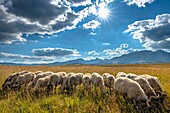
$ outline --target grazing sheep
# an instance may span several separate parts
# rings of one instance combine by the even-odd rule
[[[92,74],[90,78],[91,82],[95,87],[95,88],[98,87],[102,90],[102,92],[106,93],[104,82],[103,77],[99,74],[95,72],[93,73]]]
[[[90,73],[85,73],[83,77],[82,78],[82,82],[84,86],[86,89],[90,89],[91,81],[90,79],[91,75]]]
[[[35,74],[31,72],[27,73],[26,73],[18,76],[14,84],[13,85],[14,89],[15,87],[19,87],[24,84],[25,84],[25,85],[33,80],[35,76]]]
[[[31,88],[33,88],[36,84],[39,78],[42,78],[50,75],[51,74],[53,73],[51,72],[47,72],[49,71],[43,73],[39,73],[38,75],[36,75],[32,82],[29,83],[26,89],[27,92],[29,92]]]
[[[63,81],[61,85],[61,90],[63,91],[66,90],[64,89],[69,90],[69,88],[68,81],[70,76],[74,75],[76,74],[72,72],[70,73],[69,73],[65,76],[62,77],[62,81]]]
[[[12,74],[8,76],[8,77],[5,81],[2,86],[2,90],[4,90],[11,89],[16,80],[18,76],[29,72],[25,70],[20,72],[14,73]]]
[[[43,73],[43,71],[38,71],[34,72],[35,74],[36,75],[41,74],[39,73]]]
[[[126,76],[126,77],[131,79],[139,77],[137,75],[132,73],[128,73]]]
[[[2,85],[2,90],[12,89],[11,88],[13,84],[14,84],[16,80],[19,75],[18,73],[14,73],[10,75],[5,81]]]
[[[49,80],[47,86],[48,90],[50,90],[54,87],[52,86],[55,86],[55,90],[58,85],[60,81],[60,75],[58,73],[54,73],[49,76]]]
[[[146,79],[139,77],[135,77],[137,78],[132,78],[132,80],[136,81],[141,87],[144,91],[145,93],[148,97],[152,97],[155,96],[156,98],[156,94],[152,87],[151,87],[149,83]]]
[[[114,87],[115,93],[115,94],[119,94],[123,96],[126,96],[126,94],[128,98],[133,99],[137,101],[144,102],[146,102],[147,106],[151,106],[149,104],[149,100],[147,96],[141,87],[138,83],[128,78],[124,77],[119,77],[115,79]]]
[[[104,73],[103,76],[104,82],[106,87],[107,86],[110,90],[111,92],[111,89],[114,89],[114,85],[115,77],[112,75],[108,73]]]
[[[76,86],[82,83],[82,78],[84,74],[80,73],[75,73],[77,74],[73,74],[69,77],[68,81],[68,85],[72,91],[72,89],[76,90]],[[74,85],[74,89],[73,87]]]
[[[42,78],[39,78],[34,88],[34,91],[38,91],[42,89],[43,88],[47,87],[47,85],[49,81],[49,79],[51,75],[47,76],[46,76]]]
[[[121,77],[126,77],[126,73],[122,72],[118,72],[116,76],[116,78]]]
[[[158,78],[156,77],[154,77],[150,75],[144,74],[146,75],[140,75],[140,77],[145,78],[149,83],[152,88],[153,88],[157,95],[161,95],[164,96],[167,94],[163,93],[163,90],[161,86]]]
[[[63,82],[63,78],[68,75],[67,74],[66,72],[57,72],[57,73],[60,77],[59,84],[63,85],[62,84]]]
[[[47,71],[43,73],[43,74],[48,76],[54,73],[50,71]]]

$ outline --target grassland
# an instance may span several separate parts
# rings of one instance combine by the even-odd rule
[[[56,93],[58,94],[48,95],[48,96],[44,94],[41,98],[34,97],[30,95],[27,95],[22,92],[10,92],[4,95],[3,96],[2,91],[1,91],[0,96],[0,113],[18,113],[16,112],[23,113],[27,112],[32,113],[69,113],[73,112],[80,113],[94,113],[98,112],[107,113],[120,113],[119,108],[114,95],[106,95],[104,98],[102,95],[98,95],[93,93],[84,92],[81,88],[71,95]],[[144,74],[149,74],[157,77],[160,79],[162,87],[166,91],[167,95],[167,100],[170,101],[170,64],[149,64],[137,65],[133,64],[135,65],[120,65],[98,66],[85,66],[81,65],[59,66],[0,66],[0,91],[1,89],[1,85],[2,85],[7,76],[12,73],[24,70],[32,71],[36,71],[40,70],[45,71],[51,71],[56,72],[60,71],[71,72],[78,72],[87,73],[97,72],[101,74],[105,73],[106,72],[110,73],[114,75],[119,72],[122,71],[127,73]],[[170,108],[170,103],[168,102],[166,106]]]

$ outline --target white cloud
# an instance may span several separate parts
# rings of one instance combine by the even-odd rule
[[[99,21],[95,20],[93,20],[87,23],[83,24],[83,28],[86,29],[95,29],[99,27],[101,25]]]
[[[155,1],[153,0],[124,0],[124,2],[128,4],[130,7],[130,5],[134,5],[134,4],[138,6],[139,7],[145,7],[145,6],[147,3],[150,4]]]
[[[128,29],[125,30],[124,33],[130,33],[134,39],[138,39],[142,43],[145,48],[150,49],[170,49],[170,14],[163,14],[161,15],[157,15],[155,19],[150,19],[146,20],[136,21],[133,23],[129,25],[128,24]]]
[[[94,36],[98,34],[94,32],[90,32],[92,33],[89,33],[89,35],[93,35]]]
[[[55,57],[49,56],[31,56],[27,55],[17,54],[8,53],[0,52],[0,62],[4,62],[4,61],[16,63],[49,63],[55,61]]]
[[[108,43],[102,43],[102,45],[103,45],[107,46],[112,44]]]
[[[90,51],[86,53],[89,55],[97,56],[101,54],[100,53],[93,50],[94,51]]]

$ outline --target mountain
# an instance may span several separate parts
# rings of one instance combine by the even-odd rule
[[[102,60],[98,58],[92,60],[88,60],[80,59],[72,60],[64,62],[56,62],[48,64],[24,64],[8,63],[0,63],[2,65],[73,65],[77,64],[84,65],[99,65],[116,64],[138,64],[155,63],[170,63],[170,53],[160,50],[159,50],[155,52],[150,51],[146,50],[142,50],[144,51],[139,51],[128,53],[130,54],[125,54],[119,57],[115,57],[109,60],[108,59]]]
[[[109,61],[113,64],[135,64],[150,63],[170,63],[170,53],[164,52],[166,51],[159,50],[155,52],[150,51],[146,50],[142,51],[140,51],[134,52],[120,56],[120,57],[113,58]]]

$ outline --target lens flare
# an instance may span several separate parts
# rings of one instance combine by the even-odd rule
[[[101,20],[108,20],[108,19],[110,15],[110,10],[106,7],[100,7],[98,11],[98,18]]]

